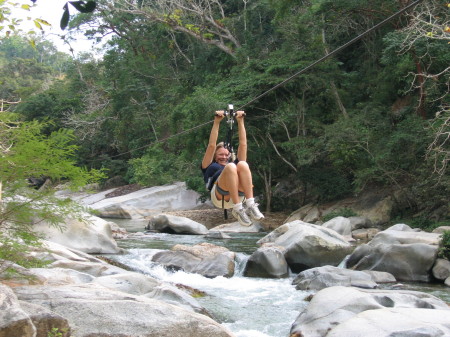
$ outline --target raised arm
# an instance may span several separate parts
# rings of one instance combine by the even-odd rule
[[[202,168],[206,168],[211,164],[214,159],[214,154],[217,142],[220,124],[220,123],[224,117],[224,111],[216,111],[216,115],[215,116],[213,125],[210,134],[208,145],[205,152],[202,162]]]
[[[245,115],[244,111],[237,111],[236,114],[236,118],[238,126],[239,145],[237,153],[237,158],[241,161],[246,161],[247,159],[247,140],[246,131],[244,123],[244,115]]]

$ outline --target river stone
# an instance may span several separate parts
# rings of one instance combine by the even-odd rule
[[[377,288],[377,283],[373,281],[371,275],[363,272],[345,269],[332,266],[325,266],[321,267],[318,267],[306,270],[298,274],[292,282],[293,285],[295,285],[297,290],[320,290],[327,287],[336,286],[350,286],[371,289]]]
[[[28,302],[20,301],[21,308],[28,314],[32,321],[36,329],[36,337],[49,337],[49,332],[53,329],[57,329],[57,332],[61,334],[57,337],[69,337],[71,334],[69,323],[65,318],[53,312],[42,306]]]
[[[152,257],[152,261],[164,265],[166,268],[178,270],[182,270],[189,273],[197,273],[209,278],[213,278],[218,276],[231,277],[234,275],[235,261],[235,254],[226,248],[207,243],[202,243],[192,246],[180,245],[176,245],[169,251],[162,251],[157,253]]]
[[[427,337],[437,337],[450,336],[450,322],[448,310],[435,310],[411,308],[383,308],[385,309],[369,310],[362,312],[333,328],[326,334],[326,337],[356,337],[365,336],[388,337],[410,337],[414,336]]]
[[[437,279],[440,280],[444,280],[450,277],[450,261],[449,261],[445,259],[437,259],[435,264],[432,269],[433,276]]]
[[[115,254],[121,252],[121,250],[112,236],[111,228],[109,223],[101,218],[86,214],[85,218],[87,222],[80,221],[77,219],[68,219],[57,227],[50,225],[44,221],[33,225],[33,230],[45,236],[48,241],[55,242],[67,247],[92,254]]]
[[[92,203],[88,206],[99,212],[99,216],[106,218],[113,218],[136,219],[154,215],[163,211],[191,210],[201,206],[200,195],[196,192],[192,190],[188,190],[184,182],[178,182],[171,185],[157,186],[149,188],[145,188],[131,193],[111,198],[106,198],[97,202]]]
[[[347,261],[347,267],[359,270],[370,270],[385,271],[391,273],[396,279],[404,281],[414,281],[429,282],[431,279],[431,269],[434,264],[438,249],[439,239],[439,234],[428,233],[414,230],[408,226],[403,224],[397,224],[378,234],[368,243],[360,246],[355,249]]]
[[[61,268],[31,268],[29,270],[32,275],[45,279],[41,284],[54,285],[70,284],[79,283],[88,283],[94,281],[94,276],[71,269]]]
[[[445,232],[446,231],[450,231],[450,226],[441,226],[436,228],[431,232],[434,233],[441,234]]]
[[[283,249],[280,247],[260,247],[250,256],[245,267],[244,276],[249,277],[274,278],[285,278],[289,276],[289,268],[287,263],[284,257]]]
[[[387,272],[383,272],[371,270],[363,270],[362,272],[369,274],[371,276],[372,280],[378,284],[383,283],[393,283],[397,282],[397,281],[393,275]]]
[[[221,337],[230,337],[234,334],[210,318],[167,303],[142,296],[137,296],[107,289],[98,285],[69,285],[54,287],[50,286],[18,287],[14,290],[19,299],[43,306],[67,319],[70,325],[73,337],[87,337],[91,336],[114,337],[120,336],[135,337],[208,337],[212,336]]]
[[[349,217],[348,219],[350,222],[352,230],[365,229],[367,229],[373,227],[373,223],[372,222],[369,218],[365,217],[357,216],[351,216],[353,217]]]
[[[153,289],[152,291],[143,296],[158,300],[181,307],[185,309],[209,316],[210,316],[206,309],[202,307],[196,299],[185,292],[173,286],[166,284],[161,284]]]
[[[373,247],[369,245],[363,245],[358,247],[352,254],[347,262],[347,267],[358,270],[370,270],[385,271],[391,273],[397,280],[406,281],[430,282],[431,278],[431,269],[434,263],[437,253],[438,247],[425,244],[408,244],[404,245],[396,244],[379,244]]]
[[[161,284],[161,282],[149,276],[134,272],[125,272],[125,273],[103,276],[95,278],[93,281],[94,284],[98,284],[106,288],[123,292],[136,295],[142,295],[147,293],[153,291],[153,289]]]
[[[10,288],[0,283],[0,337],[10,337],[14,336],[27,337],[35,337],[36,333],[36,329],[29,316],[21,307],[19,302],[16,296]]]
[[[443,301],[431,295],[420,292],[395,290],[362,289],[351,287],[336,286],[323,289],[316,293],[306,308],[297,318],[291,328],[291,335],[307,337],[327,337],[330,330],[338,327],[361,312],[370,311],[376,311],[380,309],[416,308],[429,310],[430,315],[433,311],[442,318],[441,311],[447,311],[447,320],[450,315],[450,311],[448,305]],[[400,316],[395,324],[396,328],[411,320],[407,315],[402,318]],[[363,332],[357,336],[379,336],[376,334],[365,334]],[[351,336],[344,333],[339,336]]]
[[[126,270],[109,264],[104,262],[98,263],[100,262],[92,262],[65,260],[60,260],[52,263],[49,267],[54,268],[60,268],[71,269],[94,276],[95,277],[110,275],[119,274],[127,272]]]
[[[335,231],[345,237],[351,237],[352,228],[350,220],[347,218],[342,216],[338,216],[322,224],[323,227],[331,229]]]
[[[68,260],[88,262],[94,262],[103,263],[105,262],[93,256],[78,250],[70,248],[54,242],[43,240],[43,246],[35,249],[35,250],[31,255],[40,259],[51,263],[56,261],[63,260]]]
[[[332,230],[321,226],[311,224],[298,220],[282,225],[258,241],[259,244],[270,243],[276,246],[282,246],[285,250],[285,258],[289,266],[295,274],[304,270],[320,266],[329,265],[338,266],[342,261],[353,249],[351,245],[346,241],[344,237]]]
[[[203,235],[208,233],[208,229],[203,225],[197,222],[187,218],[177,216],[160,214],[156,216],[152,217],[146,229],[150,230],[164,233],[177,234],[190,234]]]

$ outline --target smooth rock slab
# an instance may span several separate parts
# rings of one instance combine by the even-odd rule
[[[234,335],[224,327],[206,316],[195,313],[161,301],[110,290],[97,285],[90,284],[54,287],[19,287],[14,289],[15,293],[21,300],[40,305],[49,309],[68,320],[72,333],[72,337],[90,337],[94,336],[111,337],[123,336],[134,337],[230,337]]]

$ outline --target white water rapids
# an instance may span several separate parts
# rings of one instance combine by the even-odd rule
[[[285,337],[289,335],[291,325],[299,314],[308,303],[304,300],[310,293],[305,291],[297,291],[291,283],[293,278],[283,279],[273,279],[251,278],[241,276],[249,255],[242,253],[237,253],[236,270],[235,274],[232,278],[218,277],[212,279],[204,277],[198,274],[191,274],[181,271],[171,272],[151,262],[151,257],[161,249],[143,248],[130,248],[130,246],[145,246],[141,240],[133,240],[132,244],[123,242],[127,247],[127,254],[108,256],[138,271],[160,280],[174,284],[182,284],[204,292],[206,296],[195,299],[217,320],[230,330],[238,337]],[[189,241],[185,244],[195,244],[200,237],[160,234],[151,234],[153,240],[147,240],[147,245],[152,246],[152,242],[157,245],[164,245],[166,239],[172,243],[176,242]]]

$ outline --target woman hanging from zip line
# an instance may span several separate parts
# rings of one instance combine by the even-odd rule
[[[252,175],[247,161],[247,141],[246,132],[244,124],[244,111],[236,111],[236,118],[238,126],[239,145],[237,153],[237,159],[230,163],[231,153],[225,146],[223,142],[217,143],[220,124],[225,115],[225,111],[216,111],[214,122],[210,133],[209,142],[202,161],[201,167],[207,189],[211,191],[211,200],[216,207],[221,208],[228,209],[232,208],[232,214],[239,222],[242,226],[250,226],[252,222],[264,218],[263,214],[259,211],[258,206],[254,199],[253,190]]]

